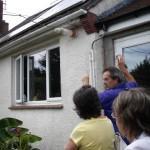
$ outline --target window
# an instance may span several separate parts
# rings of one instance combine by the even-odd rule
[[[48,99],[56,97],[60,97],[61,96],[60,83],[60,53],[58,48],[57,48],[55,49],[54,49],[50,51],[48,51],[48,80],[49,78],[48,84],[49,82],[48,86],[47,95]]]
[[[134,76],[136,80],[141,86],[146,87],[150,87],[150,31],[148,31],[146,32],[140,33],[135,35],[129,36],[121,39],[115,40],[115,43],[116,55],[118,54],[122,54],[124,55],[126,64],[130,73]]]
[[[22,64],[22,57],[20,56],[16,58],[15,65],[16,72],[15,75],[15,84],[16,88],[15,95],[16,102],[21,102],[22,96],[22,66],[21,68]]]
[[[59,100],[61,96],[61,89],[60,68],[60,55],[59,48],[54,48],[54,49],[42,51],[17,57],[15,61],[15,74],[16,72],[15,88],[16,102],[33,102],[38,101],[55,100]]]

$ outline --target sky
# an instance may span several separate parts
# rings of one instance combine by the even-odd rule
[[[24,17],[27,17],[28,17],[48,7],[56,0],[3,0],[4,4],[6,1],[6,5],[4,5],[4,9],[3,14],[4,14],[3,19],[4,20],[8,23],[9,23],[9,29],[13,28],[15,26],[24,20],[25,18]],[[18,16],[14,16],[14,15],[18,15],[25,16],[23,17]]]

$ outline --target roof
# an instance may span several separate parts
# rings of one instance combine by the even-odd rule
[[[123,20],[128,19],[131,17],[136,16],[136,15],[144,13],[149,11],[150,13],[150,0],[125,0],[121,2],[112,8],[106,11],[97,17],[96,24],[97,28],[100,29],[104,27],[104,26],[106,27],[112,24],[117,21],[118,21],[118,22]]]
[[[8,32],[5,36],[10,37],[5,39],[7,39],[8,40],[4,40],[0,41],[0,45],[2,45],[9,41],[14,40],[14,38],[18,38],[24,34],[34,31],[50,23],[60,19],[61,18],[67,15],[79,10],[79,9],[83,9],[88,10],[92,7],[94,7],[97,3],[101,1],[102,0],[94,0],[94,3],[93,0],[56,0],[52,5],[45,9],[33,15],[26,19],[22,22],[9,31]]]

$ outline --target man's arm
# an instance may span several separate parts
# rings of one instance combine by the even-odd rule
[[[132,82],[136,82],[135,78],[133,77],[125,66],[125,62],[123,57],[120,55],[118,55],[117,58],[118,65],[119,69],[123,72],[127,81]]]
[[[82,79],[82,85],[84,85],[82,86],[89,85],[89,75],[85,75]]]

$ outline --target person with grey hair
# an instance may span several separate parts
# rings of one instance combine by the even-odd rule
[[[113,112],[112,116],[115,118],[117,126],[118,126],[119,130],[123,136],[126,136],[127,138],[131,143],[124,149],[127,150],[149,150],[150,148],[150,120],[149,116],[150,112],[150,93],[148,93],[149,91],[143,88],[135,88],[137,89],[132,89],[125,91],[121,92],[118,97],[117,97],[113,103]]]
[[[99,99],[105,114],[112,122],[116,133],[118,133],[119,132],[115,122],[111,115],[112,113],[112,104],[114,100],[118,95],[118,94],[126,89],[136,88],[138,86],[134,78],[129,72],[126,66],[125,67],[125,62],[123,57],[119,55],[117,58],[118,65],[119,69],[116,67],[112,66],[104,69],[103,72],[103,80],[105,88],[105,89],[103,92],[99,93]],[[89,84],[89,77],[87,76],[83,78],[82,81],[84,85]],[[129,144],[129,142],[125,139],[123,139],[126,144]]]

